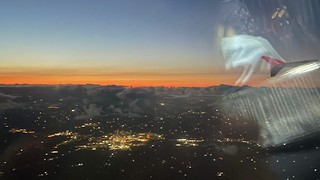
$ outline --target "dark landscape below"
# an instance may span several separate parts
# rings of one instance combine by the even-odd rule
[[[202,88],[174,88],[160,87],[130,88],[118,86],[76,85],[53,86],[36,85],[1,85],[0,90],[0,179],[262,179],[320,179],[320,145],[319,138],[314,138],[304,143],[282,150],[263,148],[258,144],[259,132],[259,124],[249,119],[234,120],[223,107],[224,97],[243,88],[224,85]]]

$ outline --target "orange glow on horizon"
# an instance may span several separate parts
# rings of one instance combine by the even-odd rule
[[[231,76],[217,77],[206,78],[200,79],[190,78],[184,77],[186,78],[181,78],[153,79],[129,79],[131,78],[125,79],[103,79],[105,78],[98,79],[87,77],[45,77],[47,76],[41,77],[30,77],[26,76],[22,77],[20,76],[0,77],[0,84],[43,84],[52,85],[75,84],[73,85],[81,84],[85,84],[108,85],[130,86],[135,87],[157,86],[172,87],[205,87],[218,85],[222,84],[233,85],[236,79],[235,77],[230,75]],[[254,85],[259,83],[253,82],[248,85]]]
[[[86,84],[109,85],[116,85],[138,87],[145,86],[185,87],[205,87],[223,84],[233,85],[239,76],[236,74],[229,74],[221,73],[223,74],[189,72],[169,71],[161,72],[157,71],[153,72],[146,72],[142,71],[136,72],[114,72],[110,71],[106,73],[102,73],[98,71],[90,70],[91,71],[61,70],[44,69],[35,71],[30,69],[14,70],[10,70],[0,72],[0,84],[46,84],[50,85],[73,84]],[[253,79],[249,85],[259,84],[262,78],[258,76]]]
[[[148,79],[94,79],[86,77],[73,77],[69,78],[59,77],[44,77],[30,78],[26,77],[22,78],[22,77],[17,76],[15,77],[0,77],[0,84],[46,84],[50,85],[65,84],[86,84],[109,85],[114,85],[131,86],[135,87],[146,86],[154,86],[177,87],[204,87],[222,84],[233,84],[232,79],[227,82],[224,80],[220,80],[212,78],[211,80],[198,80],[185,78],[177,80],[178,79],[154,79],[156,80]]]

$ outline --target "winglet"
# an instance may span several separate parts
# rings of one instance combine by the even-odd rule
[[[286,63],[282,60],[278,60],[280,59],[273,58],[266,56],[262,56],[261,58],[270,64],[271,64],[272,68],[279,65],[284,64]]]
[[[283,60],[281,60],[273,58],[266,56],[262,56],[261,58],[270,64],[271,64],[272,69],[271,70],[271,77],[275,76],[286,64]]]

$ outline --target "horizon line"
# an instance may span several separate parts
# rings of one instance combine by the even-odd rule
[[[103,84],[85,83],[86,84],[78,83],[51,83],[53,84],[45,83],[39,83],[35,84],[31,83],[7,83],[9,84],[4,83],[0,83],[0,86],[41,86],[90,86],[88,85],[95,86],[102,86],[100,87],[109,86],[114,86],[130,88],[134,88],[157,87],[176,88],[203,88],[221,86],[226,86],[241,87],[245,87],[250,86],[251,88],[251,85],[244,85],[240,86],[228,84],[224,83],[220,84],[205,86],[169,86],[163,85],[145,86],[138,86],[130,85],[112,84]]]

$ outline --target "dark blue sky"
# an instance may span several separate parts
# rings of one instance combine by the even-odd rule
[[[126,63],[141,61],[151,65],[156,65],[162,61],[167,61],[168,65],[197,64],[202,62],[208,65],[213,61],[214,38],[215,34],[217,3],[180,0],[181,1],[161,0],[156,1],[140,0],[136,1],[126,0],[116,0],[100,1],[96,0],[52,1],[16,1],[2,1],[0,5],[1,39],[6,42],[2,55],[11,56],[10,63],[14,61],[21,62],[21,58],[36,62],[41,59],[47,62],[65,60],[76,61],[80,63],[87,61],[94,63],[114,63],[114,60]],[[13,52],[17,52],[16,58],[12,57]]]
[[[218,79],[210,79],[210,76],[218,75],[224,72],[224,61],[221,59],[218,34],[221,23],[234,6],[233,2],[222,3],[216,0],[89,0],[11,0],[0,2],[0,57],[2,73],[1,79],[7,79],[15,74],[44,74],[50,76],[60,75],[65,77],[67,70],[70,77],[71,70],[81,74],[96,75],[103,72],[100,76],[109,76],[105,72],[110,72],[114,76],[136,75],[140,73],[148,74],[144,76],[152,77],[152,73],[162,74],[167,78],[171,74],[185,74],[183,78],[194,77],[196,82],[196,74],[199,81],[214,81]],[[57,73],[48,74],[39,71],[48,71]],[[175,77],[176,81],[182,77]]]

